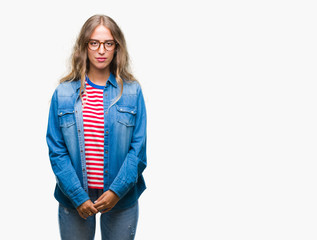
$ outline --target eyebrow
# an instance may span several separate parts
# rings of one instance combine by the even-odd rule
[[[116,41],[113,39],[106,39],[108,40],[104,40],[104,42],[109,41]],[[102,41],[95,39],[88,39],[90,40],[102,42]]]

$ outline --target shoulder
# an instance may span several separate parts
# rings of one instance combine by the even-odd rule
[[[52,98],[52,103],[56,105],[58,109],[73,109],[77,94],[77,89],[78,85],[80,88],[80,81],[65,81],[67,82],[60,83],[55,90],[55,91]]]
[[[141,89],[140,83],[137,81],[124,81],[123,84],[123,94],[132,95],[138,95],[140,93]]]
[[[66,81],[62,83],[60,83],[57,87],[55,91],[58,96],[64,97],[71,96],[76,92],[79,87],[80,89],[80,82],[79,80],[76,80],[72,81]]]

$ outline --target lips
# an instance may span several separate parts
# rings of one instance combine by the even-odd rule
[[[106,59],[107,58],[96,58],[98,62],[104,62]]]

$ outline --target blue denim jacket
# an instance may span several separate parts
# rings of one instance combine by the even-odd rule
[[[140,85],[136,82],[124,82],[123,93],[119,101],[113,104],[120,92],[120,87],[117,83],[113,74],[111,74],[104,89],[104,116],[105,120],[104,133],[104,191],[109,189],[115,192],[121,198],[114,209],[122,209],[133,205],[137,200],[146,187],[142,174],[147,164],[146,153],[146,112],[144,100]],[[85,156],[83,122],[82,109],[82,103],[79,92],[80,88],[80,80],[61,83],[56,89],[52,97],[49,115],[46,139],[48,144],[50,161],[57,182],[54,195],[57,200],[64,206],[72,208],[76,208],[89,199]]]

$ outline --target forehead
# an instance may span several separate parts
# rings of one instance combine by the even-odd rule
[[[113,37],[109,29],[106,27],[102,25],[100,25],[96,27],[90,37],[90,39],[94,39],[102,41],[107,40],[113,40]]]

